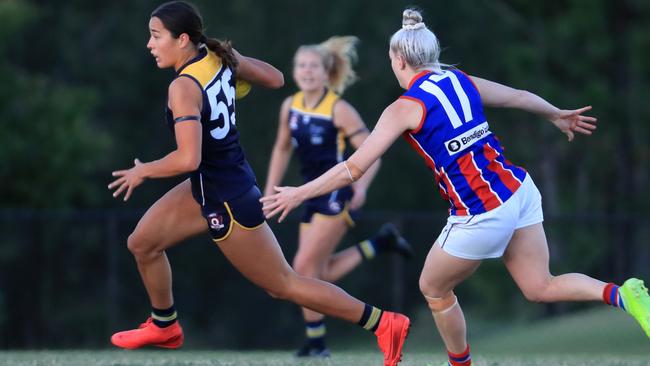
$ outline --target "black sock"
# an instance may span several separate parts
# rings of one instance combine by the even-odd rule
[[[311,322],[306,322],[306,334],[310,347],[318,349],[322,349],[325,348],[325,342],[326,328],[323,319],[319,321]]]
[[[170,308],[166,309],[160,309],[152,308],[151,316],[154,324],[160,328],[164,328],[169,326],[173,324],[177,321],[177,313],[173,304]]]
[[[376,256],[377,252],[375,248],[375,243],[374,245],[373,239],[368,239],[356,244],[356,247],[359,252],[364,260],[368,261],[372,259]]]
[[[365,304],[364,311],[360,320],[358,324],[367,330],[375,332],[380,322],[383,312],[382,310],[371,305]]]

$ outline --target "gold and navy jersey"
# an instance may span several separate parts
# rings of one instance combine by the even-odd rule
[[[178,70],[176,77],[189,77],[201,88],[203,100],[200,120],[202,127],[202,158],[198,169],[190,174],[192,189],[195,198],[202,206],[217,201],[224,202],[236,197],[248,191],[255,182],[255,176],[245,157],[244,152],[239,142],[239,135],[236,127],[235,100],[237,96],[235,76],[230,68],[224,66],[218,56],[205,48],[201,48],[198,55],[183,66]],[[167,107],[167,120],[173,132],[174,119],[173,112]]]
[[[301,173],[305,182],[310,181],[319,176],[344,159],[345,147],[345,137],[344,132],[336,127],[333,122],[333,110],[335,103],[339,100],[339,96],[330,90],[326,90],[322,98],[313,108],[309,108],[304,105],[304,97],[303,92],[298,92],[293,96],[288,121],[292,139],[292,143],[301,163]]]

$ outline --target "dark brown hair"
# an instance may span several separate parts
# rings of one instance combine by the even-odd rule
[[[209,38],[203,34],[203,20],[197,8],[192,4],[182,1],[171,1],[163,4],[158,7],[151,13],[151,18],[155,17],[159,18],[167,30],[169,30],[174,38],[178,38],[181,34],[186,33],[189,37],[192,43],[196,45],[203,43],[221,59],[224,65],[236,72],[238,62],[234,54],[230,40],[222,41],[217,39]]]

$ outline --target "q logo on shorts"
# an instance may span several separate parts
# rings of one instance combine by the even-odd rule
[[[223,218],[222,216],[217,214],[218,213],[212,213],[207,216],[207,219],[209,223],[210,228],[214,230],[220,230],[220,229],[224,228],[224,223]]]

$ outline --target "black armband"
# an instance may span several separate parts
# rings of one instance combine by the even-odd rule
[[[201,122],[200,121],[200,116],[194,116],[191,115],[187,116],[183,116],[175,118],[174,117],[174,122],[176,123],[180,122],[193,120]]]
[[[355,131],[346,137],[347,138],[349,139],[359,134],[366,132],[368,132],[368,130],[365,126]]]

